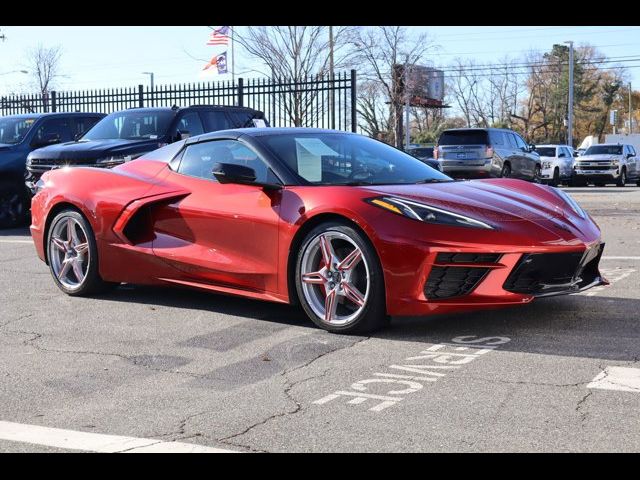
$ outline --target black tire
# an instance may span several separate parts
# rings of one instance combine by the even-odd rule
[[[502,168],[501,170],[500,177],[503,178],[510,178],[512,173],[511,167],[509,163],[504,163]]]
[[[626,184],[627,178],[626,169],[624,166],[621,171],[620,175],[616,183],[617,186],[620,187],[624,187]]]
[[[119,285],[118,283],[106,282],[100,277],[98,269],[98,251],[94,233],[90,224],[82,214],[73,209],[66,209],[57,214],[51,222],[48,230],[45,247],[47,252],[47,257],[51,274],[55,284],[65,293],[71,296],[86,296],[107,291]],[[51,240],[55,225],[59,222],[64,221],[70,217],[81,224],[82,228],[86,234],[86,238],[88,245],[88,265],[86,275],[84,279],[77,288],[69,288],[60,281],[55,273],[52,260],[53,248]]]
[[[28,223],[30,206],[30,197],[28,192],[24,186],[13,182],[4,181],[0,183],[0,228],[12,228],[24,225]]]
[[[295,286],[299,301],[308,317],[319,327],[333,333],[352,334],[367,333],[381,328],[389,323],[390,318],[386,313],[385,289],[382,269],[377,254],[367,238],[361,233],[346,223],[331,221],[319,225],[309,232],[302,243],[296,262],[295,271]],[[366,302],[355,319],[344,325],[334,325],[327,322],[314,312],[304,293],[302,283],[302,263],[306,250],[322,233],[337,232],[348,236],[358,247],[362,253],[369,270],[369,287]]]
[[[553,176],[549,184],[553,187],[557,187],[560,183],[560,181],[559,170],[557,166],[554,170]]]
[[[542,181],[542,177],[541,166],[539,165],[535,165],[532,180],[533,183],[541,183]]]

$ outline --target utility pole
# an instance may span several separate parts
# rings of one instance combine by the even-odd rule
[[[631,134],[633,133],[632,124],[632,118],[633,120],[632,113],[632,86],[630,81],[628,85],[629,91],[629,99],[628,97],[629,105],[629,111],[628,115],[629,123],[628,133]]]
[[[335,115],[334,92],[333,88],[334,86],[333,80],[334,78],[334,46],[333,27],[329,25],[329,76],[331,84],[329,92],[330,110],[331,129],[335,129]]]
[[[569,89],[568,110],[567,143],[573,148],[573,115],[574,93],[574,58],[573,41],[566,41],[565,43],[569,44]]]
[[[149,75],[150,77],[150,88],[153,92],[154,86],[154,73],[152,72],[142,72],[142,74]]]

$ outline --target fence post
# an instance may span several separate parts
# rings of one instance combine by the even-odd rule
[[[357,101],[356,78],[356,70],[352,68],[351,73],[351,131],[355,133],[357,130]]]
[[[54,114],[57,110],[56,99],[56,91],[51,91],[51,110]]]
[[[139,107],[142,108],[144,107],[144,100],[143,85],[138,85],[138,93]]]
[[[244,84],[243,79],[241,76],[239,79],[238,77],[238,84],[237,97],[238,95],[237,101],[237,105],[242,107],[243,105],[243,88]]]

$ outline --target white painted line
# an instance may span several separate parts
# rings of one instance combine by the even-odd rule
[[[4,239],[0,239],[0,243],[25,244],[33,244],[33,240],[18,240]]]
[[[587,386],[586,388],[622,391],[640,393],[640,369],[635,368],[611,366],[605,368],[605,370],[596,376]]]
[[[603,260],[640,260],[640,256],[604,256],[600,258]]]
[[[136,453],[238,453],[234,451],[178,442],[167,442],[159,440],[84,432],[9,422],[0,421],[0,439],[66,449],[105,453],[115,453],[119,452]]]

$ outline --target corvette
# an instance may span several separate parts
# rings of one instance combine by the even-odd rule
[[[179,141],[109,170],[93,168],[71,168],[46,172],[37,184],[32,204],[31,231],[38,256],[48,264],[55,284],[68,295],[89,295],[122,283],[183,286],[283,303],[300,304],[311,320],[325,330],[345,333],[370,331],[384,326],[391,316],[414,316],[525,304],[538,297],[575,293],[607,282],[597,269],[604,246],[598,226],[568,194],[555,188],[514,179],[456,181],[395,148],[361,135],[327,130],[270,128],[219,131]]]

